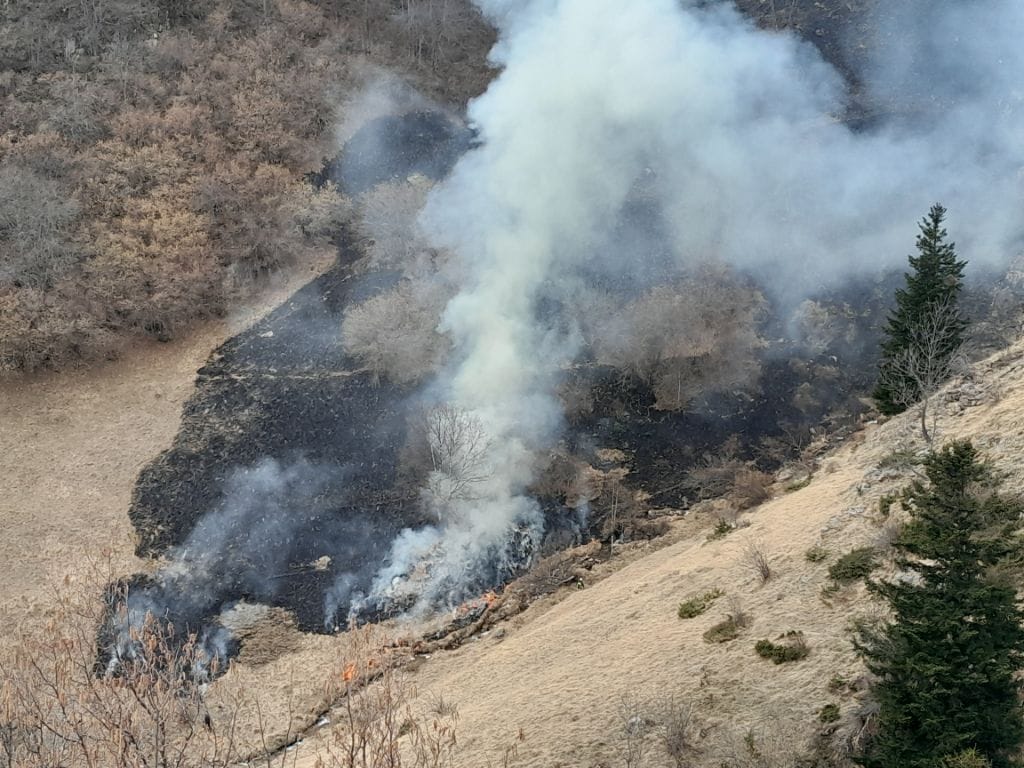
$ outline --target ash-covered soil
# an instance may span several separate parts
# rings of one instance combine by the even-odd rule
[[[346,307],[392,285],[398,275],[359,273],[351,267],[361,255],[348,232],[340,232],[338,261],[255,325],[221,345],[200,370],[173,445],[139,473],[129,514],[137,533],[139,556],[166,556],[172,564],[158,578],[135,583],[148,609],[191,627],[205,624],[236,601],[259,602],[292,610],[300,627],[314,632],[333,629],[332,614],[343,620],[348,603],[334,604],[334,588],[342,579],[345,595],[364,593],[387,557],[392,539],[404,528],[429,524],[418,505],[420,481],[402,466],[409,411],[417,403],[417,392],[377,380],[344,352],[340,326]],[[807,420],[794,403],[794,392],[804,381],[781,357],[765,362],[764,386],[755,394],[735,393],[712,398],[681,414],[657,411],[650,390],[610,369],[582,364],[574,373],[590,392],[593,408],[568,420],[564,444],[571,454],[597,465],[596,448],[618,448],[625,452],[631,488],[649,492],[651,506],[684,506],[692,490],[680,482],[686,470],[739,435],[740,459],[756,459],[767,470],[779,459],[758,454],[759,441]],[[443,176],[471,140],[471,133],[442,116],[416,112],[401,118],[388,117],[356,135],[322,175],[352,187],[416,173]],[[541,500],[553,540],[565,545],[578,542],[577,511],[561,505],[576,501],[557,494]],[[850,394],[825,381],[829,406]],[[589,524],[600,531],[603,511],[595,504]]]
[[[405,442],[405,419],[400,407],[407,394],[385,383],[378,384],[341,350],[339,328],[345,303],[375,288],[374,280],[356,278],[341,260],[254,326],[220,346],[198,373],[195,392],[183,409],[181,427],[173,445],[140,473],[129,515],[139,535],[138,554],[149,557],[186,544],[192,554],[213,543],[188,539],[203,516],[220,514],[239,536],[238,542],[225,541],[215,560],[219,602],[246,597],[293,609],[302,627],[323,629],[323,598],[337,570],[352,566],[352,559],[381,561],[387,545],[400,528],[420,522],[411,500],[395,490],[398,447]],[[283,469],[303,467],[295,476],[281,480],[291,498],[273,499],[274,509],[258,509],[269,498],[240,499],[230,489],[245,482],[238,474],[253,470],[269,457]],[[270,583],[250,578],[262,564],[244,561],[266,553],[262,542],[252,542],[243,534],[273,513],[287,516],[281,527],[266,531],[276,557],[265,561],[281,572],[262,574]],[[243,504],[239,517],[245,530],[239,529],[231,507]],[[347,551],[346,542],[359,538],[359,551]]]

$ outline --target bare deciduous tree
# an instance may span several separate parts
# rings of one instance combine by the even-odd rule
[[[465,410],[444,403],[428,410],[423,419],[430,459],[431,469],[427,479],[427,492],[431,506],[443,517],[452,502],[470,500],[476,497],[478,487],[493,474],[489,456],[491,440],[483,424],[477,416]]]
[[[429,281],[404,281],[397,286],[349,309],[342,323],[342,342],[346,351],[368,367],[377,381],[384,377],[399,385],[413,384],[440,367],[448,351],[448,340],[436,330],[447,297],[443,286]]]
[[[949,345],[952,329],[959,327],[961,317],[955,302],[947,299],[932,305],[920,320],[909,332],[911,336],[910,344],[888,360],[879,378],[889,389],[893,402],[908,407],[916,404],[922,437],[926,442],[931,443],[935,426],[935,412],[930,430],[928,421],[930,401],[941,386],[956,373],[967,368],[961,348],[950,352]]]

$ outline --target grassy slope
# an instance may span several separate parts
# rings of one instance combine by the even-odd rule
[[[781,496],[745,515],[751,525],[717,542],[705,542],[704,531],[636,559],[584,591],[566,590],[557,604],[539,603],[504,628],[452,652],[429,658],[414,675],[421,694],[442,694],[459,705],[460,767],[499,764],[503,747],[518,742],[517,765],[542,767],[624,765],[625,748],[620,710],[623,698],[639,700],[653,723],[645,766],[673,765],[659,743],[660,704],[672,696],[695,703],[706,736],[691,765],[717,768],[724,760],[735,766],[734,751],[744,752],[743,736],[752,730],[760,751],[779,755],[774,765],[788,765],[786,750],[807,744],[822,728],[817,712],[828,703],[841,705],[840,738],[857,724],[850,718],[859,705],[859,693],[829,691],[833,676],[855,679],[863,671],[851,648],[848,629],[853,618],[878,613],[860,585],[849,586],[827,602],[821,597],[829,563],[847,550],[876,542],[884,533],[884,522],[877,512],[879,496],[903,486],[912,474],[880,477],[878,463],[895,449],[923,449],[912,413],[872,427],[826,459],[810,486]],[[973,437],[1008,474],[1007,490],[1021,490],[1024,473],[1016,459],[1024,448],[1024,351],[1023,342],[975,367],[988,401],[957,413],[958,406],[945,406],[939,422],[940,438]],[[701,634],[730,610],[727,596],[697,619],[682,622],[675,614],[680,600],[716,587],[737,598],[753,621],[735,642],[707,645]],[[790,630],[802,630],[812,650],[808,660],[778,667],[754,655],[753,643]],[[755,541],[769,553],[776,576],[763,587],[749,567],[744,550]],[[833,554],[819,565],[807,562],[803,553],[821,543]]]

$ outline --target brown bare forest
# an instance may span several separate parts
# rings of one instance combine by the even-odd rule
[[[302,263],[332,246],[329,239],[346,216],[348,203],[331,184],[316,191],[304,178],[337,152],[335,127],[342,122],[346,101],[376,66],[399,72],[423,92],[457,103],[482,90],[489,76],[484,60],[493,32],[465,0],[325,0],[316,3],[299,0],[76,0],[72,2],[14,0],[0,6],[0,373],[58,368],[112,356],[133,335],[170,339],[201,319],[223,314],[277,270]]]

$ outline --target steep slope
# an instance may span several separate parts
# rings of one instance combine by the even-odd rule
[[[0,475],[4,492],[0,496],[0,558],[4,586],[0,594],[0,621],[18,623],[25,618],[40,620],[51,606],[54,586],[67,576],[82,573],[108,549],[115,573],[130,573],[142,565],[133,555],[134,535],[127,512],[136,475],[156,452],[170,444],[179,423],[182,405],[193,391],[195,374],[214,347],[252,323],[328,265],[320,261],[301,273],[294,273],[255,304],[220,322],[209,324],[188,338],[164,344],[154,342],[138,343],[117,363],[55,375],[15,377],[0,384]]]
[[[826,595],[827,565],[854,547],[884,544],[893,524],[879,513],[879,498],[905,485],[914,471],[899,458],[925,449],[910,413],[880,425],[872,425],[826,459],[808,486],[782,495],[745,515],[748,525],[717,541],[705,541],[706,530],[643,556],[583,590],[567,589],[558,603],[538,603],[504,627],[450,653],[433,656],[418,667],[413,678],[421,695],[442,695],[459,706],[459,766],[502,764],[503,748],[515,744],[518,756],[512,764],[551,767],[625,765],[641,730],[648,748],[643,766],[673,765],[661,741],[670,699],[694,705],[692,766],[748,765],[752,747],[766,757],[763,765],[791,765],[794,753],[806,750],[818,734],[825,733],[824,750],[841,749],[862,725],[856,716],[863,697],[862,668],[851,648],[850,623],[880,612],[858,584]],[[972,437],[1008,475],[1007,490],[1021,490],[1024,474],[1018,463],[1024,443],[1024,343],[976,365],[970,378],[955,382],[939,397],[938,440]],[[808,659],[778,666],[755,655],[756,640],[773,639],[790,630],[802,632],[811,650]],[[732,643],[708,644],[701,634],[740,606],[750,623]],[[680,601],[715,588],[726,592],[707,613],[689,621],[676,616]],[[773,575],[764,585],[749,562],[751,547],[767,554]],[[836,725],[823,726],[818,713],[827,704],[838,704],[842,717]],[[826,547],[831,556],[815,565],[804,556],[812,547]]]

